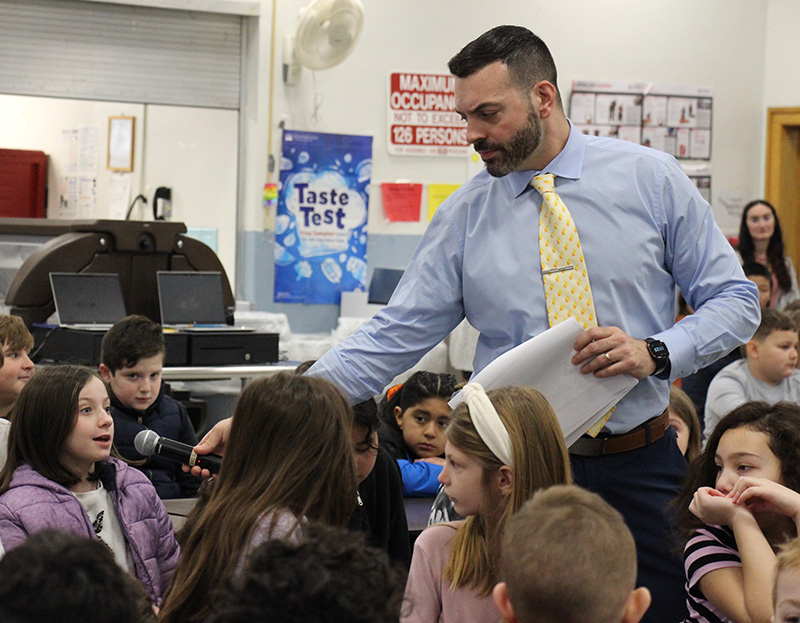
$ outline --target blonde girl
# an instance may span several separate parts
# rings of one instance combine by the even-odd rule
[[[469,384],[462,390],[464,401],[455,408],[446,435],[446,463],[440,478],[458,513],[466,520],[428,527],[416,541],[404,602],[402,622],[452,622],[467,623],[500,619],[491,597],[491,592],[498,579],[502,539],[507,521],[536,490],[556,484],[569,484],[571,480],[569,460],[562,432],[551,406],[539,392],[531,388],[509,387],[484,392],[479,384]]]

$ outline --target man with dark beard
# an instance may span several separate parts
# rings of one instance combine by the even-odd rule
[[[668,404],[669,381],[685,376],[750,339],[760,318],[756,287],[745,278],[735,254],[716,224],[710,207],[670,155],[619,140],[584,136],[566,119],[557,85],[556,67],[546,45],[527,28],[500,25],[464,47],[448,64],[455,80],[456,108],[467,123],[467,139],[482,157],[487,169],[472,178],[438,208],[388,306],[355,334],[324,355],[307,373],[331,379],[355,402],[377,394],[397,374],[409,368],[465,318],[480,332],[474,363],[476,373],[501,354],[548,329],[549,321],[540,260],[538,226],[542,197],[530,184],[538,173],[555,174],[555,189],[575,222],[585,260],[599,326],[586,330],[575,343],[572,361],[583,373],[602,378],[626,373],[640,381],[620,402],[597,438],[582,438],[571,449],[575,481],[603,496],[623,514],[636,539],[639,568],[638,585],[650,588],[654,602],[645,620],[671,622],[684,618],[683,567],[674,553],[666,507],[676,493],[687,468],[664,414]],[[675,324],[676,286],[696,312]],[[199,450],[206,453],[225,438],[223,427],[212,432]]]

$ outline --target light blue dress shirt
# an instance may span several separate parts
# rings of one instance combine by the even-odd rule
[[[761,318],[756,287],[743,273],[733,249],[715,223],[711,209],[671,155],[619,140],[585,136],[572,126],[566,147],[542,170],[556,175],[556,190],[574,218],[584,252],[599,326],[617,326],[635,338],[655,337],[668,345],[672,365],[671,379],[684,377],[750,339]],[[524,171],[493,179],[485,170],[464,184],[438,208],[388,305],[356,333],[326,353],[308,373],[331,379],[355,402],[380,393],[395,375],[411,367],[465,317],[480,333],[473,366],[477,372],[501,354],[549,328],[538,250],[538,221],[542,198],[528,183],[540,171]],[[669,383],[649,376],[621,400],[606,427],[606,432],[622,433],[663,412],[668,403]],[[695,313],[675,323],[676,285]]]

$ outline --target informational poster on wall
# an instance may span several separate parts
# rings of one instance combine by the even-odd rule
[[[690,180],[694,183],[701,195],[708,203],[711,203],[711,175],[689,175]]]
[[[275,274],[274,301],[284,303],[339,304],[341,291],[366,290],[366,263],[368,196],[367,191],[371,177],[372,137],[318,133],[286,130],[283,135],[280,182],[275,230]]]
[[[574,81],[570,101],[570,117],[575,125],[586,134],[613,137],[638,143],[669,153],[679,159],[709,160],[711,156],[711,139],[713,96],[712,88],[708,86],[649,83]]]
[[[389,82],[388,123],[388,135],[387,146],[389,154],[405,156],[436,156],[465,157],[470,150],[466,140],[466,124],[455,111],[454,76],[441,74],[391,73]]]
[[[59,179],[58,219],[97,218],[97,192],[98,130],[96,126],[62,128],[62,150],[61,167]]]

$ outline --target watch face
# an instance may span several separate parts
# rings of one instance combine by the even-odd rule
[[[665,344],[662,342],[655,341],[657,342],[649,342],[649,349],[653,357],[658,359],[663,358],[668,356],[668,350]]]

